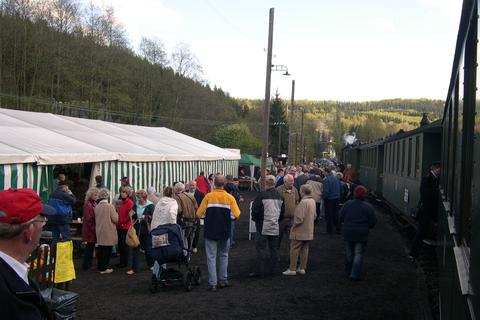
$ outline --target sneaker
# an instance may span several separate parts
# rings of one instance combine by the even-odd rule
[[[220,282],[219,284],[219,288],[221,289],[226,288],[231,286],[229,282],[227,281],[223,282]]]
[[[137,273],[133,270],[130,270],[125,273],[128,275],[134,275]]]
[[[113,272],[113,269],[109,268],[111,269],[107,269],[103,271],[100,271],[100,274],[109,274]]]
[[[305,269],[298,269],[297,268],[296,273],[300,275],[305,275],[306,273]]]
[[[292,276],[296,275],[298,273],[295,271],[293,271],[289,269],[288,269],[282,273],[283,275]]]
[[[197,248],[193,248],[192,251],[192,253],[196,254],[198,251],[198,249]]]
[[[153,265],[152,267],[149,268],[150,271],[153,271],[154,269]]]
[[[207,289],[207,291],[214,292],[218,291],[217,290],[216,286],[209,286]]]

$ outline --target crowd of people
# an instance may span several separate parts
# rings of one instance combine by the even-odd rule
[[[343,234],[345,246],[345,264],[348,277],[354,281],[360,280],[364,254],[369,231],[375,225],[376,221],[374,210],[365,200],[368,194],[367,189],[358,183],[353,167],[349,164],[344,168],[332,165],[321,166],[312,163],[308,166],[299,167],[293,166],[288,168],[280,167],[276,170],[277,176],[271,175],[269,169],[265,174],[265,190],[258,194],[252,205],[252,219],[255,223],[256,231],[255,235],[257,256],[254,271],[249,275],[256,278],[278,273],[278,251],[284,238],[290,239],[290,265],[283,275],[306,275],[309,247],[309,242],[314,239],[314,227],[320,219],[325,219],[325,230],[319,234],[341,234],[343,224]]]
[[[96,185],[86,191],[83,209],[82,239],[85,245],[82,266],[84,270],[96,269],[102,276],[114,272],[109,259],[115,254],[119,256],[119,262],[114,268],[124,269],[127,275],[134,275],[140,271],[139,257],[144,255],[146,267],[156,275],[163,269],[152,256],[152,230],[165,225],[194,226],[195,232],[183,234],[185,243],[190,243],[192,255],[199,251],[199,235],[202,228],[208,273],[208,290],[213,291],[230,286],[228,275],[229,250],[235,242],[235,221],[240,218],[240,204],[242,200],[237,179],[230,175],[225,176],[219,173],[206,177],[202,171],[197,178],[187,183],[177,182],[159,192],[152,187],[134,191],[128,177],[123,177],[117,195],[104,187],[102,176],[96,176]],[[266,172],[264,190],[258,193],[251,206],[251,218],[256,226],[255,245],[257,256],[250,277],[263,277],[280,273],[278,252],[284,243],[289,248],[290,263],[283,275],[303,275],[307,274],[309,245],[314,238],[315,225],[321,218],[326,220],[325,234],[340,233],[342,222],[345,245],[347,274],[353,280],[360,280],[364,252],[369,230],[375,225],[376,220],[373,208],[364,201],[369,192],[362,186],[356,186],[353,168],[349,166],[341,173],[338,168],[313,166],[299,168],[292,166],[277,170],[277,177]],[[0,191],[0,270],[12,268],[19,278],[14,280],[25,290],[37,290],[27,277],[26,270],[14,261],[26,261],[29,255],[38,244],[42,230],[35,223],[40,221],[42,228],[48,219],[52,232],[52,242],[71,239],[70,224],[72,220],[72,207],[76,199],[65,180],[59,179],[57,188],[50,196],[47,205],[42,205],[39,196],[30,189],[13,189]],[[138,245],[129,244],[132,228],[138,240]],[[32,312],[44,312],[44,305],[39,303]],[[14,301],[24,299],[10,292]],[[97,261],[96,268],[92,267],[94,255]],[[23,254],[16,260],[17,251]],[[19,204],[17,198],[21,198],[24,204]],[[1,285],[9,281],[2,279]]]
[[[97,264],[96,269],[101,274],[113,273],[110,261],[113,249],[119,256],[118,268],[128,268],[126,274],[133,275],[139,272],[139,257],[143,252],[147,267],[157,276],[163,267],[152,256],[152,230],[164,225],[192,226],[195,232],[183,234],[185,243],[191,243],[191,254],[199,251],[199,234],[203,227],[208,277],[208,290],[213,292],[230,286],[228,275],[229,250],[234,243],[235,221],[241,217],[240,204],[242,200],[237,180],[231,175],[225,176],[219,173],[206,177],[202,171],[199,176],[186,184],[180,181],[166,187],[159,193],[152,186],[146,190],[133,190],[127,177],[123,177],[117,194],[113,196],[105,187],[100,176],[96,176],[96,186],[86,192],[83,210],[83,223],[82,236],[85,246],[82,267],[85,271],[92,269],[93,258],[96,252]],[[255,224],[255,248],[257,253],[250,277],[263,277],[278,274],[290,276],[307,274],[310,245],[315,236],[315,226],[321,218],[325,220],[325,229],[320,234],[343,233],[346,276],[353,281],[361,280],[364,255],[370,229],[374,227],[377,221],[373,207],[366,200],[369,191],[357,182],[354,170],[350,164],[344,167],[311,165],[300,167],[278,168],[276,177],[266,170],[263,183],[265,187],[256,196],[251,206],[251,218]],[[69,225],[72,221],[72,205],[77,201],[64,179],[59,179],[57,188],[50,196],[47,204],[43,206],[39,196],[31,189],[11,189],[0,191],[0,292],[3,298],[0,302],[0,306],[7,318],[42,319],[48,312],[44,302],[38,293],[38,287],[28,276],[28,268],[25,263],[34,249],[38,246],[43,227],[48,220],[51,224],[53,242],[71,238]],[[440,163],[433,163],[429,174],[421,180],[420,226],[411,248],[411,257],[416,258],[435,211],[437,182],[441,172]],[[279,265],[279,252],[284,242],[289,248],[289,266],[280,274]],[[132,246],[128,242],[132,228],[138,238],[139,244]]]

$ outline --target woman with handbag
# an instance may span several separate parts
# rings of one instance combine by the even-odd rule
[[[113,246],[117,244],[118,238],[116,225],[118,221],[118,215],[113,205],[107,202],[110,196],[110,192],[106,189],[102,189],[98,194],[99,203],[96,205],[94,210],[95,214],[95,223],[96,239],[98,247],[97,252],[98,271],[102,274],[107,274],[113,272],[113,269],[109,268],[109,262]]]
[[[120,197],[121,201],[120,205],[117,210],[118,214],[117,233],[118,231],[118,247],[120,255],[120,263],[116,265],[116,267],[123,268],[127,266],[128,260],[128,253],[129,249],[126,243],[126,239],[127,233],[129,229],[132,224],[132,217],[134,213],[133,209],[134,205],[133,201],[130,199],[129,195],[131,192],[131,187],[127,186],[121,186],[120,189]]]
[[[154,263],[150,255],[150,242],[151,240],[149,234],[150,232],[149,227],[155,207],[151,201],[147,200],[148,195],[145,190],[138,190],[136,193],[136,200],[135,213],[132,217],[134,222],[133,227],[139,240],[140,244],[139,246],[132,248],[132,267],[127,273],[129,276],[138,273],[138,257],[141,249],[145,252],[146,264],[149,269],[153,268]]]

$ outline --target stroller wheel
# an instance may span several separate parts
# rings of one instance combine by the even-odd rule
[[[149,289],[152,294],[157,292],[158,288],[158,281],[156,276],[154,275],[152,275],[151,282],[149,288]]]
[[[201,275],[200,266],[199,268],[198,266],[194,268],[193,273],[193,281],[196,286],[200,285],[201,281]]]
[[[183,281],[185,288],[186,291],[190,291],[192,290],[192,286],[193,276],[189,269],[187,270],[184,275],[183,277]]]

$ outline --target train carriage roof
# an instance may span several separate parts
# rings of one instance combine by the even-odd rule
[[[395,134],[391,136],[386,138],[383,143],[387,143],[399,140],[419,133],[441,133],[442,130],[441,119],[439,119],[427,125],[421,126],[413,130],[408,131]]]

